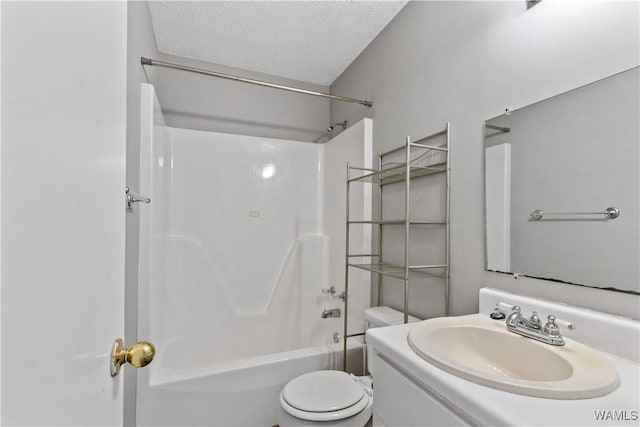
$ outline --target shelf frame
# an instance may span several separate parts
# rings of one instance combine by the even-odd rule
[[[347,222],[350,224],[354,224],[377,225],[403,225],[407,222],[404,220],[373,220],[369,221],[359,220],[352,220]],[[411,225],[446,225],[446,221],[434,220],[410,220],[409,223]]]
[[[423,166],[400,164],[396,164],[385,168],[384,166],[379,170],[371,171],[367,169],[368,173],[354,177],[349,179],[349,182],[366,182],[378,184],[382,186],[404,181],[407,174],[407,168],[409,172],[410,179],[446,172],[446,164],[443,162],[434,164],[427,166]]]
[[[449,316],[450,237],[450,198],[451,126],[448,122],[445,129],[413,141],[407,136],[404,144],[384,152],[380,150],[378,154],[378,168],[374,169],[351,166],[347,161],[346,180],[346,204],[345,299],[343,345],[343,371],[347,370],[347,338],[364,335],[364,333],[348,333],[349,268],[356,268],[378,274],[377,297],[377,306],[382,305],[382,277],[390,277],[404,281],[404,323],[408,323],[409,285],[411,279],[444,278],[445,294],[445,316]],[[445,220],[412,220],[410,216],[411,180],[439,173],[446,173]],[[413,265],[409,264],[410,254],[409,239],[411,227],[418,225],[445,225],[445,264],[433,264]],[[351,220],[349,211],[350,191],[351,184],[356,182],[378,184],[378,199],[377,208],[378,220]],[[404,265],[386,264],[383,259],[383,228],[388,225],[404,225]],[[365,254],[349,254],[350,226],[363,225],[378,225],[378,244],[377,253]],[[405,197],[404,202],[404,219],[382,220],[383,186],[404,182]],[[446,160],[424,165],[414,164],[430,152],[446,153]],[[385,164],[382,160],[387,156],[400,152],[405,149],[404,163],[389,162]],[[445,134],[446,142],[445,146],[435,146],[423,144],[423,142]],[[377,258],[377,263],[362,264],[352,262],[352,258]],[[413,159],[411,158],[414,147],[426,151]],[[359,172],[358,176],[352,177],[352,171]]]

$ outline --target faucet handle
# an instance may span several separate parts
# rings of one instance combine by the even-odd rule
[[[324,288],[321,290],[321,294],[324,295],[335,295],[336,291],[336,290],[335,286],[331,286],[328,288]]]
[[[557,319],[554,315],[549,315],[547,318],[547,322],[545,326],[545,332],[555,335],[560,335],[559,330],[559,326],[563,326],[565,328],[570,331],[575,329],[575,326],[569,322],[561,319]]]
[[[552,336],[560,336],[558,324],[557,326],[556,322],[557,318],[553,315],[549,315],[547,318],[547,322],[544,328],[545,332]]]
[[[529,321],[537,325],[541,325],[541,321],[537,313],[537,311],[532,311],[532,316],[531,314]]]

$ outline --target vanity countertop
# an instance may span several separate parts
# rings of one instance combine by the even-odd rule
[[[419,382],[425,388],[438,396],[451,407],[474,424],[489,426],[511,425],[528,426],[615,426],[623,425],[640,426],[640,365],[635,362],[603,352],[604,356],[612,362],[620,375],[620,386],[608,395],[589,399],[563,400],[539,398],[511,393],[480,385],[452,375],[427,362],[416,354],[410,347],[407,340],[408,334],[413,324],[370,329],[367,332],[367,342],[373,346],[376,351]],[[596,411],[602,416],[609,417],[600,420],[596,419]]]

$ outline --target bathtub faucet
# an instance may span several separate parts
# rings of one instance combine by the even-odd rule
[[[337,318],[341,316],[341,310],[338,308],[335,308],[331,309],[324,309],[321,314],[321,318],[325,319],[328,318]]]

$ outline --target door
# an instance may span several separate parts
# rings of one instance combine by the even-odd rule
[[[122,425],[122,375],[111,379],[108,362],[111,343],[124,332],[124,211],[126,112],[126,2],[1,2],[2,51],[1,70],[2,127],[1,138],[1,394],[1,425]]]

